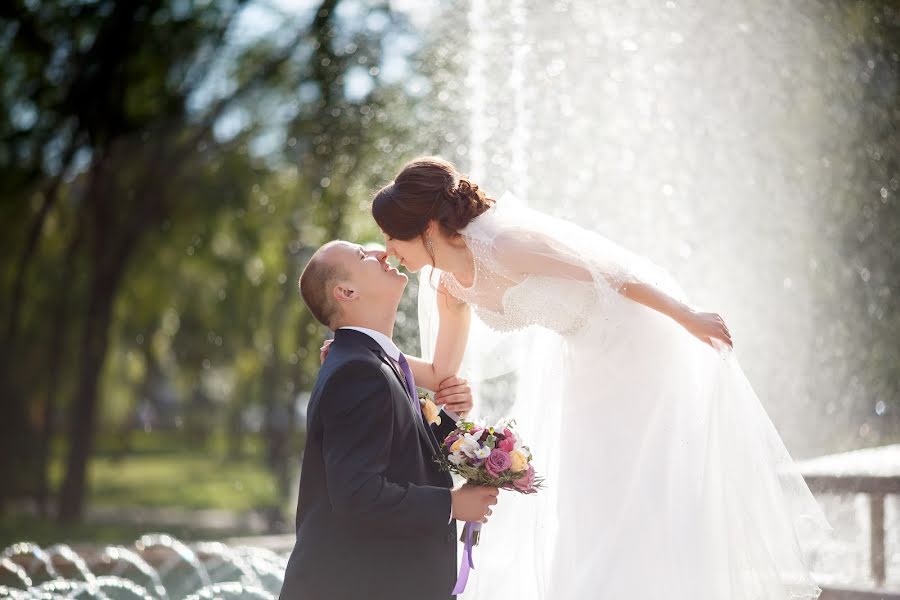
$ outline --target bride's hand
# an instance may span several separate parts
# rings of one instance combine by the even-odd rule
[[[327,357],[329,350],[330,346],[334,339],[329,339],[324,341],[323,345],[320,349],[320,364],[324,363],[324,362]]]
[[[682,323],[685,329],[704,343],[717,350],[716,342],[723,344],[730,349],[733,348],[733,341],[729,330],[721,316],[715,313],[701,312],[691,312]]]

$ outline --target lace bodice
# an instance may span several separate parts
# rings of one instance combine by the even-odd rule
[[[463,286],[451,273],[442,273],[441,280],[448,292],[456,298],[469,304],[481,320],[492,329],[503,332],[511,331],[534,325],[542,326],[563,335],[569,335],[579,330],[587,321],[596,304],[596,294],[592,283],[540,275],[525,275],[509,272],[484,243],[468,236],[466,240],[474,256],[475,274],[473,284],[468,287]]]
[[[476,315],[469,330],[468,341],[460,372],[466,372],[473,381],[483,381],[528,368],[529,362],[513,349],[522,349],[526,355],[534,356],[534,348],[550,341],[542,335],[545,330],[562,335],[565,344],[577,344],[587,337],[595,349],[612,342],[641,311],[621,293],[624,285],[632,281],[648,282],[672,297],[687,302],[682,289],[664,270],[597,233],[570,222],[528,208],[510,194],[504,194],[495,204],[459,231],[466,243],[474,264],[473,279],[460,277],[462,283],[452,274],[429,267],[422,268],[419,279],[418,316],[423,359],[429,360],[434,356],[440,325],[438,287],[471,306]]]

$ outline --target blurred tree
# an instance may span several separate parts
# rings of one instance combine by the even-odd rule
[[[113,301],[130,257],[146,233],[160,226],[176,208],[182,178],[203,164],[218,144],[212,129],[229,105],[276,74],[295,52],[296,39],[281,47],[257,46],[236,59],[246,71],[231,93],[208,103],[203,110],[188,110],[188,105],[205,83],[208,69],[225,42],[230,23],[239,10],[242,2],[210,3],[185,12],[181,3],[147,2],[44,3],[34,6],[23,3],[5,4],[2,15],[10,56],[3,66],[7,92],[2,99],[9,117],[3,124],[2,181],[15,198],[38,197],[39,208],[32,217],[11,277],[12,289],[2,347],[7,356],[16,356],[26,277],[49,213],[60,197],[61,184],[79,158],[83,164],[77,181],[81,194],[66,195],[79,212],[72,245],[84,247],[87,276],[77,377],[70,414],[69,452],[65,479],[60,497],[60,516],[67,520],[82,514],[86,463],[90,454],[96,419],[98,377],[106,354]],[[10,382],[6,444],[2,454],[8,468],[24,455],[28,435],[22,380],[11,373],[3,381]],[[25,218],[29,205],[21,200],[8,210]],[[12,370],[12,361],[1,362]]]
[[[286,15],[280,34],[240,40],[232,30],[244,7],[241,1],[185,4],[177,1],[99,2],[8,3],[0,7],[0,47],[8,58],[0,67],[5,84],[0,92],[0,189],[4,194],[1,248],[6,256],[0,276],[9,293],[0,298],[4,328],[0,334],[0,391],[5,401],[0,434],[0,502],[30,492],[46,507],[50,492],[47,474],[57,413],[68,409],[68,456],[58,503],[62,520],[78,519],[84,507],[87,466],[101,421],[98,402],[106,391],[118,417],[134,411],[160,380],[174,382],[183,395],[202,400],[215,423],[233,422],[233,446],[239,449],[244,410],[261,400],[268,466],[277,474],[283,497],[288,496],[297,396],[310,385],[318,366],[318,347],[325,334],[299,306],[295,277],[313,249],[331,237],[371,237],[366,200],[396,167],[390,150],[399,150],[412,127],[404,113],[397,119],[385,109],[403,95],[403,82],[387,83],[378,78],[386,34],[409,27],[382,2],[365,3],[363,12],[338,22],[338,0],[323,0],[304,25]],[[349,74],[368,79],[368,92],[347,94]]]

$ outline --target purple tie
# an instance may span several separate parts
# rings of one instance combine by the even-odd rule
[[[415,381],[408,362],[404,354],[400,352],[398,362],[405,377],[408,392],[409,392],[414,411],[418,414],[421,410],[419,406],[418,396],[416,389]]]

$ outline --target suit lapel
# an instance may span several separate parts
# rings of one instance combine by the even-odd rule
[[[335,342],[362,344],[370,350],[383,362],[388,365],[397,378],[405,397],[410,398],[405,377],[395,362],[387,356],[380,344],[367,334],[358,331],[346,329],[338,329],[334,335]],[[427,425],[421,410],[415,410],[413,416],[414,423],[423,441],[432,452],[438,452],[438,445],[429,425]],[[409,403],[407,399],[408,410],[413,410]],[[416,404],[418,408],[418,398],[414,398]]]
[[[391,369],[406,393],[407,396],[409,396],[408,390],[405,378],[403,374],[402,374],[394,361],[392,360],[381,351],[379,350],[377,353],[380,360],[391,368]]]
[[[413,417],[417,430],[430,449],[434,452],[435,448],[434,437],[428,432],[429,427],[425,422],[421,410],[415,410],[410,407],[414,412]],[[378,355],[382,362],[388,365],[394,373],[403,390],[406,397],[410,397],[405,377],[392,359],[384,354],[379,347]],[[418,398],[414,398],[415,403],[418,403]]]

